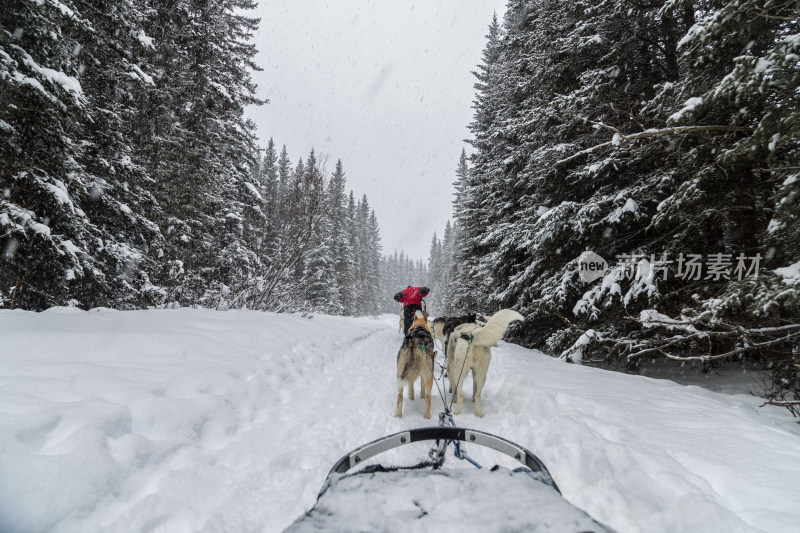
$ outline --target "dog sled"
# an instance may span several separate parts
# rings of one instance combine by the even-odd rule
[[[350,531],[369,531],[432,530],[509,531],[575,533],[582,532],[613,533],[611,529],[599,523],[563,498],[555,482],[543,462],[526,448],[490,433],[456,426],[450,414],[439,413],[439,427],[425,427],[399,432],[376,440],[351,451],[334,464],[322,486],[315,505],[288,528],[285,532]],[[378,455],[407,445],[425,442],[434,443],[426,459],[410,466],[385,465],[375,460]],[[496,466],[484,469],[467,454],[466,448],[474,445],[489,448],[513,460],[514,468]],[[445,458],[451,446],[455,457],[469,461],[476,468],[445,468]]]
[[[455,415],[461,410],[463,369],[472,369],[476,412],[480,417],[480,393],[490,355],[488,348],[497,344],[511,322],[524,318],[513,310],[501,310],[483,321],[483,325],[464,323],[475,321],[475,315],[458,318],[451,326],[457,337],[448,344],[447,368],[459,369],[456,376],[448,376],[454,394],[448,405],[444,384],[445,368],[437,381],[435,375],[432,333],[427,321],[427,313],[418,311],[398,355],[398,391],[396,416],[402,416],[403,388],[409,387],[409,396],[413,399],[413,383],[422,376],[421,394],[425,397],[425,418],[430,417],[431,385],[435,382],[444,406],[438,426],[412,429],[385,436],[351,451],[334,464],[324,482],[313,507],[290,526],[286,532],[435,530],[506,531],[577,533],[610,533],[609,529],[566,500],[543,462],[523,446],[489,433],[457,426],[450,408],[457,399]],[[468,454],[466,448],[473,446],[489,449],[504,465],[485,468]],[[449,449],[459,461],[464,468],[444,467]],[[426,443],[432,445],[425,456]]]

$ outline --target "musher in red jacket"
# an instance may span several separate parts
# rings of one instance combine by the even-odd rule
[[[414,319],[414,315],[417,310],[422,310],[422,300],[429,292],[428,287],[416,287],[408,286],[407,288],[395,294],[394,299],[399,302],[404,304],[403,312],[404,322],[404,333],[407,334],[410,326]]]

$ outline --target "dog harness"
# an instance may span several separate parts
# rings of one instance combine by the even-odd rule
[[[418,326],[414,328],[409,330],[405,337],[407,339],[412,339],[417,338],[421,340],[421,345],[420,347],[424,354],[426,351],[426,343],[433,345],[433,339],[430,333],[422,326]]]
[[[405,337],[408,338],[419,338],[424,340],[428,340],[432,341],[432,337],[430,333],[422,326],[418,326],[409,330]]]

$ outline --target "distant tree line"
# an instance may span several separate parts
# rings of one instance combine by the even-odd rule
[[[429,297],[433,309],[440,315],[449,316],[464,314],[468,312],[482,312],[486,307],[462,303],[463,297],[467,294],[466,287],[460,284],[457,267],[461,256],[456,249],[457,243],[461,240],[459,223],[452,224],[449,220],[446,224],[441,240],[435,232],[431,243],[428,261],[429,269],[429,287],[432,291]],[[456,172],[457,179],[454,184],[458,192],[460,182],[468,176],[469,172],[466,153],[463,149]],[[457,197],[454,203],[456,210],[461,202],[457,192]]]
[[[234,306],[258,310],[315,312],[328,314],[359,316],[377,314],[382,298],[380,231],[375,213],[370,207],[365,194],[356,202],[353,190],[346,194],[346,177],[340,159],[328,180],[313,150],[304,162],[301,158],[292,171],[285,146],[277,155],[274,143],[270,140],[261,161],[255,169],[250,207],[259,231],[250,233],[251,245],[258,258],[258,268],[235,289]]]
[[[458,170],[453,252],[432,251],[432,276],[449,276],[443,307],[455,311],[512,307],[526,314],[527,322],[513,330],[518,340],[575,362],[621,365],[630,370],[657,356],[713,364],[718,360],[746,357],[760,359],[771,370],[769,387],[772,401],[796,409],[800,391],[800,96],[800,13],[797,2],[754,0],[734,2],[663,0],[654,2],[511,0],[503,22],[492,20],[477,77],[469,171]],[[588,284],[580,277],[580,258],[587,249],[608,260],[609,268],[599,279]],[[705,268],[700,276],[685,276],[686,260],[701,255]],[[435,265],[448,253],[455,259],[443,270]]]
[[[278,154],[271,140],[262,156],[244,107],[259,103],[251,77],[256,50],[250,41],[259,21],[245,15],[256,3],[250,0],[216,2],[155,0],[107,2],[9,0],[0,13],[0,307],[40,310],[57,305],[127,309],[166,305],[313,311],[340,314],[369,314],[378,312],[381,268],[379,227],[365,196],[357,200],[345,192],[345,175],[340,161],[329,177],[314,151],[292,167],[285,148]]]

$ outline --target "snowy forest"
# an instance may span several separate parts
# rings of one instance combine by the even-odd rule
[[[376,215],[366,196],[348,192],[342,161],[330,167],[318,150],[294,160],[272,140],[260,146],[245,107],[260,104],[252,78],[257,20],[248,16],[253,0],[78,2],[9,0],[0,15],[0,307],[39,310],[54,306],[134,308],[182,306],[365,315],[399,311],[389,295],[411,283],[432,287],[428,303],[435,313],[450,314],[514,307],[527,317],[511,334],[516,341],[576,363],[605,364],[632,371],[657,356],[712,365],[732,358],[758,360],[770,369],[769,399],[795,409],[799,400],[800,330],[800,19],[797,2],[787,0],[604,2],[509,1],[504,18],[491,20],[476,78],[469,146],[454,163],[453,221],[432,238],[428,263],[383,248]],[[588,251],[609,262],[598,278],[587,283],[580,275]]]
[[[478,0],[472,1],[182,0],[3,0],[0,12],[0,533],[95,531],[596,531],[671,533],[800,532],[800,0]],[[419,291],[394,301],[398,290],[425,286],[427,315],[408,322]]]
[[[259,22],[242,14],[256,5],[248,0],[217,2],[20,2],[8,3],[0,15],[0,234],[0,307],[40,310],[57,305],[130,309],[152,306],[195,306],[360,315],[377,313],[383,291],[380,275],[388,266],[400,276],[400,266],[381,256],[380,231],[367,197],[348,194],[342,161],[327,171],[326,161],[313,151],[291,163],[285,145],[280,151],[272,140],[260,148],[244,107],[259,103],[251,77],[255,48],[250,40]]]
[[[477,78],[469,164],[462,153],[455,184],[454,223],[431,248],[431,276],[444,286],[444,310],[516,308],[527,316],[526,324],[515,332],[518,341],[574,362],[622,366],[628,370],[662,357],[713,365],[722,360],[753,358],[769,369],[768,397],[798,413],[800,349],[800,98],[800,17],[797,2],[744,0],[740,2],[556,2],[546,1],[510,1],[503,22],[492,21]],[[608,261],[609,267],[599,281],[587,284],[579,275],[581,256],[587,249]]]

